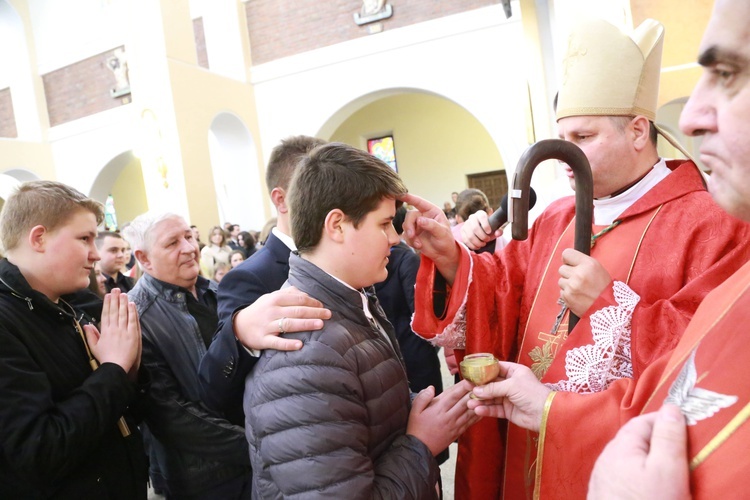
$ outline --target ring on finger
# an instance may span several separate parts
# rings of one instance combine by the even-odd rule
[[[282,335],[283,334],[287,333],[285,329],[284,328],[283,323],[286,318],[287,317],[283,317],[278,320],[278,325],[279,331]]]

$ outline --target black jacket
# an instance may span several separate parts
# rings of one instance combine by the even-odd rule
[[[153,475],[163,475],[166,488],[173,495],[203,494],[230,480],[250,475],[250,463],[247,444],[242,427],[236,426],[205,408],[198,394],[198,364],[206,349],[198,324],[187,308],[187,290],[158,280],[145,273],[128,296],[136,305],[140,317],[143,339],[143,363],[151,373],[152,383],[145,422],[154,439],[150,440]],[[202,294],[215,294],[215,284],[199,276],[196,286]]]
[[[123,369],[116,364],[105,363],[92,373],[83,341],[76,329],[72,309],[51,302],[47,297],[31,288],[16,266],[3,259],[0,264],[0,450],[0,498],[26,499],[49,498],[71,498],[146,499],[146,460],[136,420],[131,417],[127,407],[136,408],[145,391],[145,386],[137,386],[129,381]],[[132,434],[125,439],[118,429],[117,421],[125,413]]]

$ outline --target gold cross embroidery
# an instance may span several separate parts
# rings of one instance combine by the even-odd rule
[[[577,43],[576,43],[574,35],[570,35],[568,42],[568,47],[567,54],[563,62],[563,76],[562,81],[564,85],[567,81],[569,70],[577,63],[579,59],[587,54],[587,49],[582,47]]]
[[[532,372],[540,379],[545,375],[556,355],[560,345],[566,340],[568,332],[568,314],[566,314],[555,333],[539,332],[537,339],[545,343],[541,346],[534,347],[529,354],[533,362],[531,366]]]

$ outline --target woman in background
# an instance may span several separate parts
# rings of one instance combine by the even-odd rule
[[[249,258],[256,250],[256,241],[252,234],[246,231],[241,231],[238,235],[238,242],[244,254],[245,259]]]
[[[243,262],[244,262],[245,258],[245,253],[241,250],[234,250],[230,255],[230,262],[229,262],[231,269],[233,269]]]
[[[229,257],[232,251],[230,247],[226,244],[227,238],[225,231],[219,226],[214,226],[209,233],[209,242],[201,252],[201,260],[200,264],[205,276],[210,279],[213,278],[216,267],[219,263],[229,264]]]

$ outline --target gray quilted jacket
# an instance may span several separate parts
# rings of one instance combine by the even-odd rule
[[[387,321],[373,293],[368,292],[369,309],[387,331],[390,343],[371,326],[363,311],[361,295],[333,278],[309,262],[292,254],[288,283],[316,298],[333,312],[321,331],[286,334],[287,338],[300,338],[304,343],[303,349],[293,352],[265,351],[247,382],[244,403],[246,427],[253,471],[253,498],[422,499],[435,498],[439,469],[428,448],[420,440],[405,434],[410,407],[410,394],[404,367],[392,327]]]

